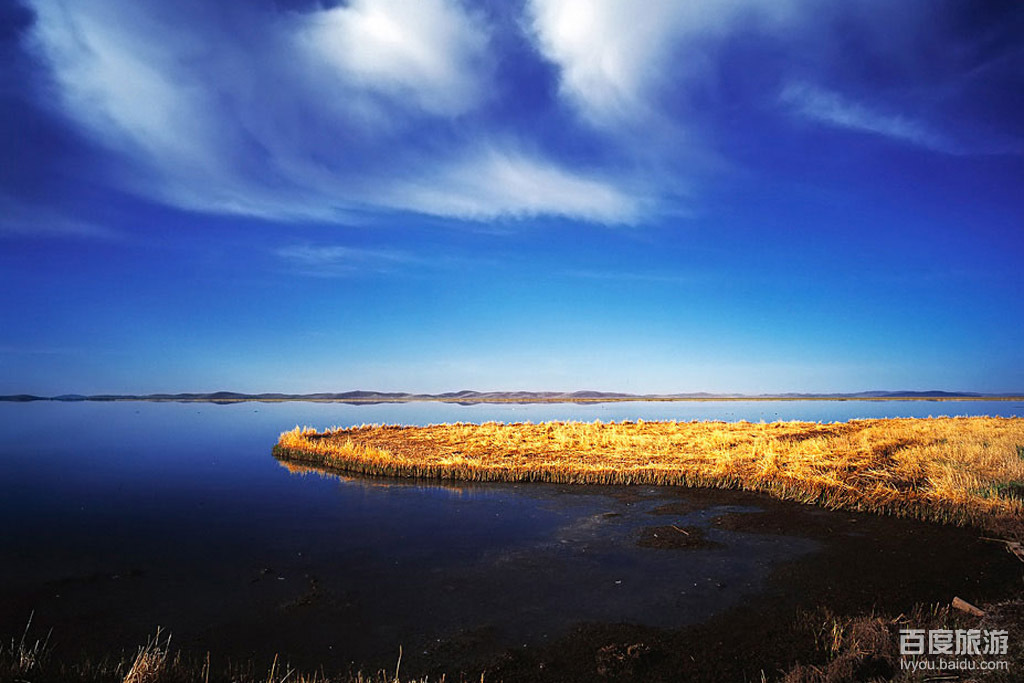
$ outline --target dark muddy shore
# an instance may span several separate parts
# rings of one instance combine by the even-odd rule
[[[214,580],[204,580],[201,556],[193,568],[128,568],[117,574],[73,575],[5,599],[4,622],[35,609],[38,628],[54,628],[54,648],[65,657],[116,655],[136,648],[141,634],[158,624],[172,631],[177,649],[200,656],[210,650],[216,664],[251,661],[259,671],[277,652],[298,670],[336,672],[393,668],[399,645],[403,647],[402,673],[474,680],[541,681],[629,680],[758,681],[763,670],[770,681],[799,663],[822,663],[815,632],[830,615],[901,614],[920,604],[948,603],[955,595],[980,604],[1019,595],[1024,565],[973,530],[869,514],[829,511],[744,492],[641,487],[482,486],[447,489],[466,501],[448,522],[467,525],[467,533],[440,539],[419,536],[414,518],[405,520],[413,534],[397,534],[393,565],[388,567],[368,548],[344,556],[276,557],[273,565],[226,570],[222,558],[208,569]],[[484,539],[496,529],[469,520],[486,509],[515,525],[517,516],[557,513],[556,523],[498,544]],[[425,489],[406,482],[348,480],[341,485],[394,495]]]
[[[777,680],[799,664],[823,667],[829,658],[823,654],[820,629],[834,617],[909,616],[911,627],[915,609],[948,604],[956,595],[981,603],[1021,599],[1024,565],[996,545],[979,540],[980,533],[971,529],[946,527],[914,520],[826,510],[732,492],[705,490],[686,492],[682,500],[667,502],[650,511],[659,518],[689,519],[706,506],[742,504],[752,509],[712,514],[709,529],[814,539],[821,544],[816,552],[776,566],[758,594],[702,623],[678,629],[647,628],[630,624],[587,624],[545,649],[513,653],[491,666],[493,679],[535,681],[643,680],[650,681],[746,681]],[[868,656],[853,671],[854,681],[897,674],[890,662]],[[691,553],[690,546],[670,536],[664,552]],[[953,614],[963,628],[978,626],[976,618]],[[1020,615],[1007,619],[1020,625]]]

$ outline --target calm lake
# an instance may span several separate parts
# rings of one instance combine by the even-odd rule
[[[513,648],[544,647],[585,623],[626,623],[669,629],[698,623],[780,589],[780,572],[798,572],[827,555],[831,535],[849,539],[874,572],[833,600],[856,605],[868,600],[949,600],[953,591],[980,596],[1020,577],[999,547],[966,547],[976,537],[965,530],[800,507],[791,533],[714,525],[722,515],[756,514],[773,504],[762,496],[738,493],[714,495],[652,487],[568,487],[553,485],[452,485],[346,478],[289,472],[270,455],[279,433],[300,424],[321,428],[356,424],[568,420],[781,420],[844,421],[852,418],[957,415],[1024,416],[1022,402],[843,402],[785,401],[502,405],[251,403],[225,405],[133,402],[0,403],[0,640],[20,635],[31,613],[38,638],[52,628],[52,643],[67,652],[113,653],[134,649],[160,626],[172,633],[177,646],[228,658],[266,660],[278,651],[298,665],[333,668],[393,666],[401,646],[409,670],[469,665]],[[646,528],[688,524],[706,529],[709,547],[683,550],[638,545]],[[866,529],[889,523],[902,540],[890,547]],[[890,596],[881,577],[903,576],[919,564],[915,580],[898,582]],[[826,525],[830,535],[808,532]]]

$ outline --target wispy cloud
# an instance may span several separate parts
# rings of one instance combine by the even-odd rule
[[[617,187],[615,182],[572,172],[542,158],[532,158],[518,151],[501,151],[492,148],[459,162],[438,169],[433,177],[414,179],[396,184],[380,201],[394,206],[441,216],[453,216],[470,219],[489,219],[502,216],[525,217],[544,215],[556,215],[602,223],[633,223],[642,215],[644,198]]]
[[[848,99],[835,92],[805,83],[794,83],[787,84],[780,94],[779,101],[803,118],[833,127],[874,134],[935,151],[952,154],[961,153],[960,149],[944,136],[932,130],[923,122],[906,116],[885,112]]]
[[[591,280],[663,284],[691,284],[703,279],[699,276],[689,273],[653,272],[640,271],[602,270],[575,269],[564,272],[570,277]]]
[[[628,0],[530,0],[528,7],[529,28],[542,54],[559,67],[561,94],[574,103],[585,117],[600,126],[617,127],[625,121],[637,122],[659,118],[659,91],[670,87],[678,93],[680,87],[698,76],[708,64],[708,52],[722,38],[752,22],[773,27],[795,16],[795,0],[726,1],[713,3],[681,2],[674,0],[649,0],[640,6]]]
[[[339,245],[325,245],[297,244],[276,249],[275,254],[286,263],[290,272],[314,277],[347,277],[370,273],[379,274],[390,273],[405,267],[424,264],[423,259],[402,250],[361,248]]]
[[[74,218],[54,208],[19,201],[0,193],[0,237],[5,235],[17,237],[74,237],[90,239],[115,240],[123,237],[118,231],[95,222]]]
[[[599,178],[563,164],[533,144],[528,147],[479,116],[467,127],[464,118],[488,102],[494,58],[488,51],[490,26],[455,0],[426,0],[412,5],[391,0],[360,0],[341,7],[304,13],[283,13],[242,4],[221,15],[205,5],[171,5],[153,0],[83,0],[73,3],[36,1],[35,48],[52,70],[63,112],[91,137],[113,151],[123,164],[118,182],[132,191],[182,208],[274,218],[335,220],[353,210],[399,210],[478,220],[553,215],[606,223],[633,222],[640,208],[614,177]],[[239,32],[253,37],[238,41]]]
[[[347,222],[354,214],[405,212],[479,222],[510,222],[548,216],[604,224],[640,224],[685,210],[703,177],[728,167],[729,120],[765,111],[765,98],[810,122],[877,135],[946,153],[964,153],[966,134],[933,128],[923,121],[807,83],[832,81],[812,71],[778,92],[775,85],[788,78],[795,45],[810,46],[827,66],[839,16],[863,14],[856,25],[874,30],[887,17],[883,2],[858,10],[814,0],[724,0],[712,3],[665,0],[528,0],[511,10],[460,0],[353,0],[343,3],[166,2],[162,0],[27,0],[37,17],[24,44],[41,70],[40,104],[51,107],[106,156],[90,166],[88,182],[192,211],[260,216],[276,220]],[[749,43],[786,67],[762,69],[737,47]],[[722,75],[747,66],[757,87],[730,82]],[[853,78],[834,87],[841,92],[869,92],[874,84]],[[891,10],[915,27],[921,13]],[[909,40],[892,48],[897,56],[915,47]],[[877,48],[881,39],[864,29],[865,41]]]

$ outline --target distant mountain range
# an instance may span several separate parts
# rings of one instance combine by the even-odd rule
[[[46,397],[24,394],[0,396],[0,401],[26,402],[31,401],[145,401],[230,403],[250,401],[272,402],[291,401],[341,402],[350,403],[375,403],[425,401],[434,401],[458,403],[508,403],[651,401],[745,400],[903,400],[911,399],[934,400],[965,400],[1022,398],[1024,393],[1016,394],[1011,393],[987,395],[974,392],[924,391],[866,391],[851,393],[793,393],[749,395],[745,394],[719,394],[703,392],[670,394],[635,394],[615,392],[587,391],[563,392],[499,391],[485,392],[465,390],[435,394],[420,394],[401,392],[352,391],[337,393],[319,393],[301,394],[267,393],[251,394],[223,391],[208,393],[165,393],[138,395],[101,394],[93,395],[68,394]]]

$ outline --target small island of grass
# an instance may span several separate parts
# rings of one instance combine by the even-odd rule
[[[771,422],[579,422],[444,424],[423,427],[367,425],[319,432],[308,427],[282,433],[273,453],[284,462],[364,475],[477,481],[548,482],[567,484],[633,484],[733,488],[766,492],[779,498],[832,507],[912,516],[929,520],[974,525],[1019,541],[1024,538],[1024,419],[981,417],[855,420],[843,423]]]

